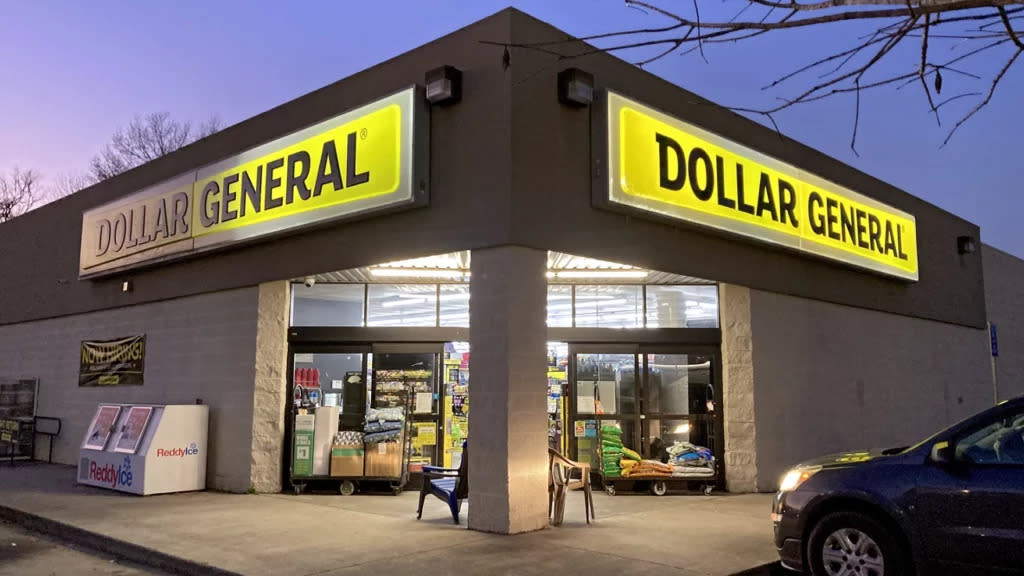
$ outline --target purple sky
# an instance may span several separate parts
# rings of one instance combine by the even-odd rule
[[[48,176],[85,171],[92,155],[101,148],[112,132],[138,114],[166,110],[176,119],[200,121],[216,113],[226,125],[237,122],[452,31],[503,8],[509,1],[479,0],[416,2],[284,2],[260,0],[147,2],[40,0],[8,3],[0,20],[0,169],[33,168]],[[786,134],[982,226],[984,241],[1024,258],[1024,239],[1017,215],[1024,213],[1024,157],[1016,137],[1024,127],[1018,105],[1024,95],[1024,63],[1017,63],[988,108],[964,127],[947,147],[939,147],[949,127],[967,108],[949,109],[942,128],[936,127],[918,85],[898,91],[887,87],[862,98],[858,158],[849,149],[853,112],[853,97],[841,97],[797,108],[776,117]],[[736,45],[708,46],[706,64],[697,54],[668,56],[646,69],[723,105],[763,108],[789,92],[763,93],[760,87],[831,48],[843,48],[864,29],[845,24],[840,28],[768,35]],[[664,25],[665,21],[624,6],[621,0],[561,1],[535,0],[511,4],[574,35],[584,35],[635,27]],[[701,3],[704,18],[737,10],[738,1]],[[947,93],[987,89],[987,84],[967,84],[959,77],[946,77]],[[972,69],[987,71],[1005,62],[1006,52],[979,58]],[[914,66],[914,46],[894,58],[898,71]]]

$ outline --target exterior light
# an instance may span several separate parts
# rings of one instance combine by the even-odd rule
[[[468,271],[448,269],[450,270],[436,269],[432,270],[428,269],[411,269],[389,268],[375,268],[371,270],[371,274],[376,277],[407,278],[428,278],[459,279],[471,275]]]
[[[599,279],[640,279],[648,277],[648,272],[643,270],[563,270],[556,273],[556,278],[568,278],[585,279],[590,278]]]
[[[426,98],[432,104],[449,104],[457,102],[461,99],[461,84],[462,74],[459,69],[446,65],[428,71],[425,76],[426,90]]]
[[[563,103],[572,106],[582,107],[587,106],[593,101],[594,79],[593,75],[577,68],[568,68],[558,73],[558,98]]]
[[[973,236],[965,235],[957,237],[957,243],[958,253],[962,255],[967,254],[973,254],[976,250],[976,243]]]
[[[133,289],[133,284],[131,280],[126,280],[122,282],[122,284],[121,289],[123,293],[127,293],[132,291]]]

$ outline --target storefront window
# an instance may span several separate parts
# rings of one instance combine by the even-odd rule
[[[468,284],[455,284],[451,285],[441,285],[439,299],[440,307],[439,326],[469,327],[470,317],[470,310],[469,306],[470,294]]]
[[[370,284],[368,288],[367,326],[437,326],[437,286],[432,284],[427,285],[409,284]]]
[[[652,413],[683,415],[688,414],[703,414],[714,411],[714,399],[711,377],[711,359],[707,356],[680,354],[647,354],[647,412]]]
[[[718,316],[718,296],[717,287],[713,285],[693,285],[677,286],[649,285],[646,289],[646,319],[648,328],[715,328],[719,327]]]
[[[643,285],[581,285],[576,287],[575,306],[576,314],[575,327],[632,328],[643,327]]]
[[[573,310],[572,303],[572,292],[573,286],[569,285],[548,285],[547,302],[547,326],[552,327],[571,327]]]
[[[584,415],[623,414],[633,413],[635,409],[636,381],[635,364],[636,356],[632,354],[576,354],[576,400],[577,414]]]
[[[292,313],[291,326],[335,326],[356,327],[363,326],[363,318],[365,286],[361,284],[336,284],[325,283],[312,286],[300,284],[292,284]]]

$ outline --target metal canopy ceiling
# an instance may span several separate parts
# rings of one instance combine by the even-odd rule
[[[334,283],[457,283],[468,282],[470,269],[470,251],[461,251],[439,255],[401,261],[390,262],[372,266],[318,274],[314,276],[317,282]],[[712,285],[716,282],[699,278],[656,271],[557,252],[548,251],[548,283],[571,284],[642,284],[665,285]],[[302,277],[294,281],[304,281]]]

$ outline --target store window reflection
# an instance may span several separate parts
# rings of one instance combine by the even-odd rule
[[[361,284],[324,284],[311,286],[292,284],[291,326],[320,326],[353,327],[363,326],[363,319],[365,286]]]
[[[573,318],[573,309],[572,298],[573,286],[569,285],[548,285],[547,290],[547,326],[552,327],[571,327]]]
[[[367,316],[367,326],[437,326],[437,286],[432,284],[369,284],[368,289]]]
[[[469,327],[470,301],[469,284],[453,284],[451,285],[440,285],[439,294],[439,326]]]
[[[719,324],[718,295],[717,285],[686,285],[674,286],[651,285],[646,287],[646,327],[651,328],[717,328]]]
[[[714,411],[715,396],[711,376],[711,356],[679,354],[648,354],[646,358],[647,380],[647,412],[654,413],[679,415],[692,414],[705,414]]]
[[[635,412],[636,381],[635,354],[576,354],[576,412],[581,415],[628,414]]]
[[[629,328],[643,327],[643,285],[599,285],[593,286],[581,285],[576,287],[575,306],[575,326],[580,327]]]

